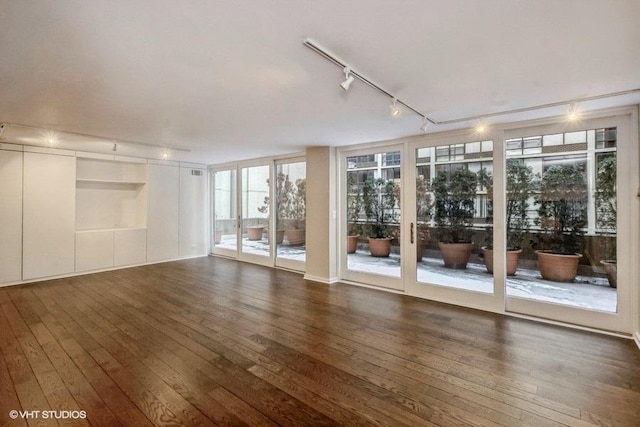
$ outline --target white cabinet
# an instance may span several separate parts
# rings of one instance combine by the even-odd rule
[[[23,214],[23,280],[73,273],[75,265],[75,182],[76,170],[75,157],[41,153],[24,152]]]
[[[179,214],[180,226],[180,256],[185,257],[202,255],[206,255],[206,219],[207,179],[206,170],[197,168],[180,167],[180,210]]]
[[[113,258],[115,267],[145,263],[147,259],[146,247],[147,243],[147,230],[143,228],[137,229],[123,229],[114,231],[114,254]]]
[[[114,235],[112,230],[92,230],[90,231],[82,231],[76,232],[76,271],[81,272],[108,268],[113,267],[114,261]]]
[[[142,160],[121,158],[103,155],[77,158],[76,188],[76,272],[146,263],[146,162]]]
[[[0,279],[0,283],[20,281],[22,276],[22,203],[23,153],[19,151],[10,151],[0,150]]]
[[[180,253],[179,246],[179,167],[175,165],[149,163],[147,170],[147,258],[149,262],[169,260],[179,258]]]

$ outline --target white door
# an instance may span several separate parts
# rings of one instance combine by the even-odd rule
[[[0,206],[0,252],[0,283],[20,281],[22,276],[22,202],[23,152],[0,150]]]
[[[23,231],[23,280],[73,273],[75,269],[75,202],[76,172],[75,157],[60,155],[24,152]]]

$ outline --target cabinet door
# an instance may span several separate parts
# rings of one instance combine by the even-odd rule
[[[76,233],[76,272],[95,270],[113,267],[114,263],[114,242],[113,231],[109,230],[103,231],[94,231],[80,232]]]
[[[205,170],[188,168],[180,168],[180,256],[184,257],[202,255],[206,255],[206,224],[207,176]]]
[[[75,263],[75,157],[24,152],[23,252],[23,280],[71,273],[74,271]]]
[[[147,261],[146,251],[147,237],[147,233],[145,229],[126,229],[124,230],[116,230],[114,233],[114,266],[121,266],[142,264]]]
[[[179,167],[155,164],[148,164],[147,187],[147,261],[152,262],[179,258]]]
[[[0,150],[0,259],[0,283],[20,281],[22,274],[22,195],[23,153],[19,152]]]

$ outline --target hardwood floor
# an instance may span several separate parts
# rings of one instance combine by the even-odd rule
[[[640,352],[632,341],[521,320],[348,285],[327,286],[305,281],[297,274],[216,258],[200,258],[0,289],[0,425],[93,425],[97,426],[202,425],[338,425],[543,426],[640,425]],[[10,419],[9,411],[58,411],[48,418]],[[86,411],[86,419],[80,418],[73,411]]]

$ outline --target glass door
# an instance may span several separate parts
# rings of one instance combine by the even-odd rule
[[[213,172],[212,186],[213,186],[213,205],[214,216],[213,220],[212,253],[237,258],[238,240],[237,215],[237,179],[236,168],[219,170]]]
[[[495,212],[502,201],[494,196],[494,189],[501,184],[499,176],[494,180],[495,173],[500,171],[500,166],[494,167],[494,159],[501,148],[494,143],[495,136],[483,135],[470,135],[465,137],[439,139],[411,144],[406,179],[409,190],[406,194],[409,247],[405,247],[405,253],[413,254],[407,263],[409,274],[407,291],[415,295],[456,304],[497,311],[502,310],[499,287],[495,287],[496,279],[503,274],[501,236],[494,231]]]
[[[341,157],[342,177],[342,208],[344,220],[341,225],[341,270],[345,279],[398,290],[404,289],[402,278],[401,247],[402,227],[401,192],[402,145],[373,150],[361,150],[343,153]]]
[[[300,271],[305,271],[306,249],[306,162],[302,159],[289,160],[277,162],[274,194],[274,209],[276,213],[275,221],[276,265],[282,267]]]
[[[239,249],[239,258],[248,261],[261,264],[272,265],[272,240],[270,236],[270,197],[271,165],[263,165],[240,167],[240,183],[239,202],[241,214],[240,218]]]
[[[506,163],[506,221],[507,235],[517,237],[522,245],[516,274],[508,277],[506,283],[506,307],[509,311],[619,332],[631,332],[630,305],[633,276],[629,269],[638,260],[631,260],[624,249],[634,245],[633,234],[629,232],[618,234],[618,230],[634,230],[633,215],[638,213],[636,204],[630,203],[623,209],[617,210],[620,200],[636,200],[637,167],[632,160],[638,157],[637,148],[631,143],[628,120],[610,118],[578,123],[568,130],[566,126],[552,126],[512,130],[505,135]],[[636,176],[619,177],[621,169]]]

